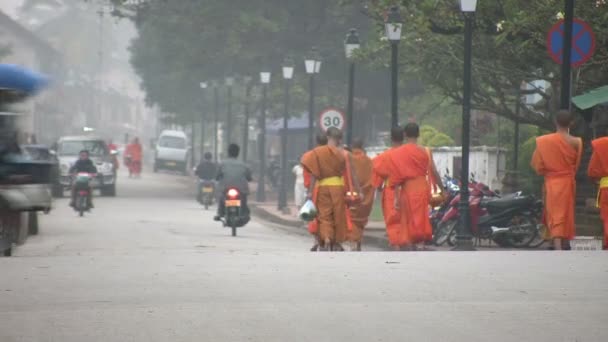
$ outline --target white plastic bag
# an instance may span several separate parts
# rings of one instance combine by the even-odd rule
[[[317,209],[313,202],[311,200],[307,200],[304,204],[300,210],[299,215],[300,219],[307,222],[313,221],[316,218],[317,214]]]

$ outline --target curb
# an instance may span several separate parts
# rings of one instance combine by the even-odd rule
[[[305,228],[305,224],[299,220],[291,220],[280,217],[267,210],[256,205],[257,204],[249,203],[251,214],[257,218],[270,223],[281,226],[284,229],[302,235],[308,236],[309,234]],[[388,241],[383,232],[381,236],[365,234],[364,232],[363,241],[363,246],[370,245],[385,250],[389,250]],[[369,229],[373,231],[378,229]]]

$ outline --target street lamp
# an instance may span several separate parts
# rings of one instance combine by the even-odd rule
[[[294,67],[291,59],[286,58],[282,68],[282,72],[284,81],[284,103],[283,126],[281,137],[281,179],[278,202],[278,210],[283,210],[287,209],[287,185],[288,174],[287,143],[288,128],[289,112],[289,104],[290,100],[289,95],[289,90],[290,82],[294,74]]]
[[[315,79],[315,75],[320,73],[321,66],[321,62],[319,54],[317,48],[313,47],[309,56],[305,60],[305,68],[306,72],[309,76],[309,106],[308,129],[309,127],[308,136],[308,146],[311,150],[314,146],[314,119],[315,111],[314,107]]]
[[[463,95],[462,133],[461,180],[459,209],[460,215],[460,223],[458,226],[455,250],[467,251],[474,250],[472,240],[469,205],[469,167],[470,143],[471,77],[472,45],[472,28],[476,8],[477,0],[460,0],[461,8],[465,19],[464,58]]]
[[[219,127],[219,92],[218,85],[215,80],[212,84],[214,92],[214,159],[217,163],[219,156],[218,158],[219,150],[219,139],[218,135]]]
[[[398,48],[401,37],[403,23],[397,6],[393,6],[390,10],[385,24],[386,38],[391,42],[391,127],[397,127],[399,122],[398,111]]]
[[[354,91],[355,63],[353,58],[354,52],[360,48],[360,40],[356,29],[352,28],[346,37],[345,44],[345,50],[346,58],[350,61],[349,72],[348,94],[347,115],[346,119],[347,127],[347,137],[346,141],[347,145],[352,147],[352,141],[354,132],[353,127],[354,115],[353,111]]]
[[[248,158],[249,133],[250,106],[251,91],[253,86],[252,77],[250,76],[244,76],[245,90],[245,98],[244,111],[245,117],[242,152],[242,157],[244,162],[247,162]]]
[[[234,77],[225,77],[225,81],[227,88],[227,115],[225,131],[226,147],[231,143],[232,131],[232,88],[234,84]]]
[[[259,149],[260,166],[259,170],[258,185],[256,196],[258,202],[265,202],[266,198],[265,193],[265,184],[266,162],[266,126],[267,88],[271,78],[271,72],[265,71],[260,72],[260,81],[263,85],[262,90],[262,97],[261,112],[259,124],[260,128]]]
[[[201,99],[201,108],[202,106],[201,115],[201,135],[200,139],[201,145],[201,157],[204,152],[205,136],[205,117],[204,104],[205,98],[204,96],[208,87],[208,83],[206,82],[200,82],[200,87],[204,93]],[[194,147],[194,142],[193,145]]]

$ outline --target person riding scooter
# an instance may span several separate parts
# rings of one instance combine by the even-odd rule
[[[200,182],[213,182],[215,188],[215,180],[217,176],[217,167],[216,163],[212,161],[213,156],[210,152],[206,152],[203,156],[203,158],[200,162],[196,168],[195,173],[198,178]],[[197,199],[200,203],[202,195],[202,191],[201,186],[198,187]]]
[[[95,174],[97,173],[97,169],[91,159],[89,159],[89,153],[86,149],[79,152],[79,158],[73,166],[69,169],[69,174],[73,176],[81,172],[84,173]],[[70,206],[74,208],[76,196],[76,187],[73,186],[71,193],[72,193]],[[93,209],[92,196],[92,192],[89,188],[88,207]]]
[[[253,181],[250,169],[248,167],[244,162],[237,160],[240,152],[240,147],[236,144],[230,144],[228,150],[228,159],[223,162],[219,167],[216,179],[219,183],[218,185],[219,195],[218,210],[214,220],[219,221],[225,214],[225,192],[230,188],[235,188],[241,193],[241,203],[243,224],[247,223],[251,217],[247,203],[247,198],[249,191],[248,182]]]

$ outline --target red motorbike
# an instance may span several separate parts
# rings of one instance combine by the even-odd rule
[[[477,241],[483,239],[492,241],[502,247],[515,247],[519,248],[528,247],[539,235],[538,219],[542,211],[542,202],[537,200],[532,196],[524,196],[519,192],[501,197],[497,192],[492,191],[486,184],[474,182],[469,185],[470,193],[469,204],[471,231]],[[448,234],[447,243],[454,246],[457,229],[460,221],[459,203],[460,199],[460,194],[450,202],[450,208],[441,219],[438,230],[441,234]]]

